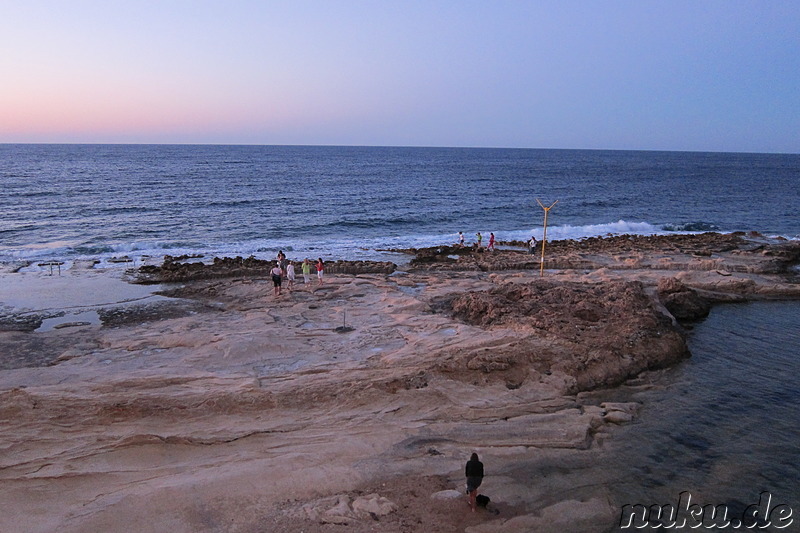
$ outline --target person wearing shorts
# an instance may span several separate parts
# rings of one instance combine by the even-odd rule
[[[274,286],[274,294],[277,298],[281,293],[282,271],[279,261],[270,271],[271,276]]]
[[[287,263],[286,257],[282,250],[278,252],[277,259],[278,264],[282,271],[282,275],[285,277],[286,273],[286,269]]]
[[[317,270],[318,281],[319,285],[322,285],[324,272],[324,264],[321,258],[319,258],[317,263],[316,264],[316,272]]]

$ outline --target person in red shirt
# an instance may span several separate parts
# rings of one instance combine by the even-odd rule
[[[319,258],[318,261],[315,266],[316,266],[317,275],[318,277],[319,285],[322,285],[323,281],[324,268],[324,264],[321,258]]]

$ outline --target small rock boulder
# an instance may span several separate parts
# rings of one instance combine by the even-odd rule
[[[433,500],[444,501],[455,500],[464,497],[463,493],[457,490],[452,489],[450,490],[445,490],[434,493],[429,497]]]
[[[660,280],[658,286],[658,292],[659,298],[668,311],[679,321],[694,321],[699,320],[708,316],[712,305],[705,299],[698,295],[696,291],[686,286],[678,278],[672,277]]]
[[[370,494],[370,495],[358,497],[352,503],[352,508],[355,513],[359,515],[381,516],[385,516],[398,510],[398,506],[388,499],[377,494]]]

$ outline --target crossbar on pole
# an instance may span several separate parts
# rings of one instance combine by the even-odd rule
[[[537,203],[543,208],[544,212],[543,235],[542,242],[542,246],[540,266],[540,277],[543,276],[544,264],[545,252],[546,240],[547,226],[547,222],[549,210],[557,204],[558,200],[554,202],[548,207],[544,206],[541,201],[537,198]]]

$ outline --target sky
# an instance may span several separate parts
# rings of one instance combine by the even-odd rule
[[[796,0],[483,0],[251,0],[124,0],[10,0],[0,3],[0,143],[148,143],[510,147],[800,153],[800,3]]]

